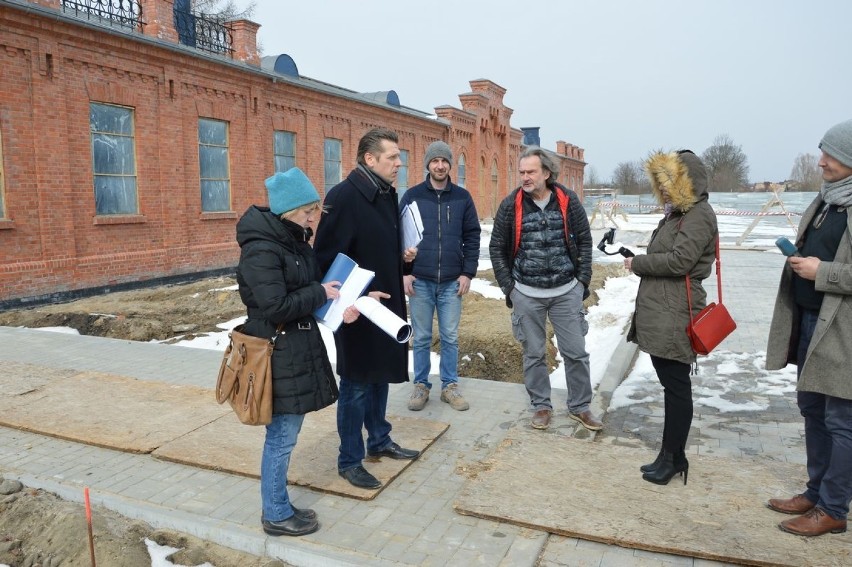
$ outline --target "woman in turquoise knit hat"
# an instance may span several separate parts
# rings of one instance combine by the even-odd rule
[[[270,207],[250,206],[238,222],[235,235],[242,251],[236,273],[240,296],[247,309],[246,333],[258,337],[271,337],[278,333],[272,357],[273,393],[273,421],[267,425],[261,468],[262,528],[268,535],[300,536],[314,532],[320,527],[314,510],[296,508],[290,501],[287,489],[287,474],[290,458],[306,413],[319,410],[336,402],[338,390],[324,343],[312,312],[338,295],[338,282],[321,283],[321,275],[310,242],[313,233],[311,228],[321,211],[319,194],[305,174],[296,167],[285,172],[279,172],[265,181]],[[359,315],[353,306],[344,313],[344,322],[352,322]]]

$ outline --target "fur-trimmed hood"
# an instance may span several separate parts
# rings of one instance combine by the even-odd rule
[[[663,188],[667,191],[673,208],[684,213],[689,211],[697,202],[708,199],[706,170],[700,159],[691,150],[681,150],[676,152],[657,152],[651,155],[646,162],[644,168],[651,182],[653,193],[660,204],[664,206]]]

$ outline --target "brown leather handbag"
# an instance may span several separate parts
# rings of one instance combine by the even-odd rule
[[[230,343],[226,349],[221,363],[216,386],[216,401],[221,404],[227,400],[242,423],[249,425],[265,425],[271,423],[273,400],[271,359],[276,339],[282,333],[280,325],[273,337],[269,338],[256,337],[242,333],[243,325],[239,325],[229,333]]]
[[[718,303],[710,303],[693,318],[692,313],[692,305],[690,279],[686,274],[686,284],[690,318],[690,322],[686,329],[687,334],[689,338],[694,352],[699,355],[707,355],[714,349],[729,335],[737,328],[735,322],[722,302],[721,266],[719,248],[719,239],[717,234],[716,241],[716,264]]]

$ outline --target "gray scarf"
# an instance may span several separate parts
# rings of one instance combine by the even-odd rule
[[[387,194],[393,187],[367,167],[362,164],[358,164],[357,168],[361,170],[372,184],[378,189],[381,194]]]
[[[852,206],[852,176],[850,176],[835,182],[824,182],[820,190],[820,195],[823,201],[831,205],[835,205],[844,207],[848,207]]]

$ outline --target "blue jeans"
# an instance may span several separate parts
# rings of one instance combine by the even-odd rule
[[[460,321],[462,305],[462,297],[458,295],[459,285],[457,280],[438,283],[423,279],[416,279],[413,283],[414,295],[409,298],[410,315],[414,334],[413,347],[414,383],[424,385],[431,390],[429,376],[431,369],[431,351],[433,320],[434,313],[437,312],[440,341],[440,376],[443,388],[458,382],[458,329]]]
[[[362,430],[365,426],[368,434],[367,443],[367,450],[377,452],[388,448],[392,442],[390,435],[392,426],[385,418],[389,387],[387,383],[379,384],[370,384],[355,382],[340,377],[339,398],[337,404],[337,425],[340,442],[338,461],[338,471],[342,472],[360,466],[365,455],[365,448]]]
[[[294,414],[273,414],[271,423],[266,426],[266,436],[262,454],[261,479],[262,519],[275,522],[286,520],[294,514],[289,498],[287,487],[287,475],[291,453],[295,445],[304,419],[304,415]]]
[[[797,396],[798,405],[805,420],[805,434],[808,480],[805,497],[819,506],[835,519],[846,519],[849,511],[849,503],[852,498],[852,400],[845,399],[814,392],[798,391]],[[798,352],[799,370],[804,361],[818,318],[818,312],[802,311],[801,316]]]

